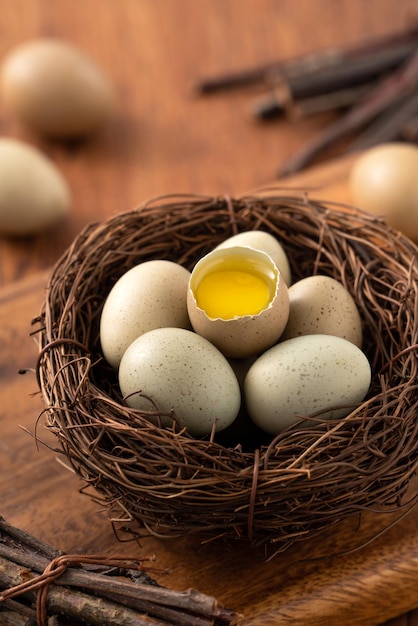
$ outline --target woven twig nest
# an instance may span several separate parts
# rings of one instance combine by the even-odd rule
[[[164,197],[85,229],[58,262],[50,278],[41,317],[38,378],[46,405],[47,426],[57,435],[62,450],[92,496],[106,504],[111,521],[162,537],[196,533],[210,538],[221,536],[247,539],[258,544],[273,542],[279,550],[359,511],[396,508],[403,499],[418,462],[418,324],[417,247],[405,237],[389,229],[382,220],[338,205],[311,200],[304,193],[268,191],[234,200],[222,197],[180,196]],[[319,272],[339,279],[354,297],[363,320],[364,346],[373,371],[371,388],[365,400],[343,420],[317,420],[292,427],[275,438],[221,434],[213,439],[198,439],[178,430],[158,428],[146,415],[123,405],[115,373],[106,363],[100,351],[99,323],[103,302],[116,280],[135,264],[152,259],[169,259],[192,269],[197,260],[229,236],[250,229],[262,229],[278,237],[288,254],[294,281]]]

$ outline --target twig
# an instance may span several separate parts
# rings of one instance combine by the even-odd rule
[[[417,29],[415,25],[411,29],[401,33],[392,34],[354,46],[346,47],[338,47],[277,62],[263,65],[252,69],[245,69],[237,72],[200,80],[195,87],[197,92],[203,94],[213,93],[227,89],[232,89],[260,84],[265,85],[271,85],[279,76],[292,81],[297,90],[297,80],[302,80],[302,86],[307,78],[315,85],[315,79],[314,75],[325,70],[332,72],[335,80],[339,81],[339,71],[335,73],[335,68],[339,69],[347,65],[347,62],[359,63],[360,72],[365,73],[364,62],[368,63],[369,58],[375,72],[382,73],[405,61],[410,54],[416,49],[417,41]],[[329,85],[331,74],[327,79]],[[306,95],[314,95],[311,91]],[[318,93],[316,87],[313,92]]]
[[[363,127],[375,118],[401,96],[410,94],[417,85],[418,81],[418,53],[417,51],[405,65],[385,79],[368,95],[343,116],[330,125],[316,138],[282,166],[278,173],[279,178],[301,170],[308,165],[324,150],[353,131]]]
[[[354,104],[372,90],[375,84],[358,85],[332,91],[328,93],[297,99],[293,99],[289,102],[280,101],[275,94],[267,99],[260,100],[255,106],[253,110],[254,116],[260,120],[270,120],[282,115],[285,115],[294,121],[314,114],[346,108]]]
[[[0,516],[0,543],[6,543],[7,538],[13,545],[20,544],[30,549],[34,552],[41,555],[47,559],[51,560],[59,556],[61,556],[62,552],[52,547],[48,544],[33,536],[22,529],[17,528],[8,522],[4,518]]]
[[[135,573],[145,571],[144,563],[149,557],[139,560],[116,556],[96,555],[66,555],[7,523],[4,519],[0,517],[0,590],[0,604],[10,615],[14,613],[30,619],[36,616],[37,623],[42,626],[48,622],[48,615],[56,615],[95,626],[160,626],[170,624],[178,626],[230,626],[237,623],[238,617],[236,613],[219,605],[216,599],[193,589],[181,592],[162,587],[146,575],[146,582],[136,582]]]
[[[256,119],[263,121],[273,120],[280,116],[293,121],[321,112],[338,112],[340,116],[321,133],[283,164],[277,173],[280,178],[299,171],[310,165],[328,149],[334,146],[334,153],[340,151],[338,142],[351,134],[358,134],[357,140],[347,147],[347,141],[341,145],[344,152],[355,152],[385,142],[395,140],[416,142],[418,135],[417,115],[413,91],[418,85],[417,53],[418,45],[418,26],[415,22],[412,27],[400,33],[390,34],[352,46],[340,46],[262,66],[200,81],[197,86],[200,93],[205,94],[244,86],[261,85],[268,91],[268,96],[255,103],[252,112]]]
[[[73,620],[78,620],[92,626],[119,626],[123,624],[127,626],[162,626],[160,621],[138,613],[120,605],[87,594],[80,591],[72,592],[58,588],[53,584],[48,591],[48,612],[52,615],[58,614]],[[29,570],[24,570],[19,566],[8,560],[0,558],[0,583],[11,589],[20,586],[23,577],[27,583],[29,591],[25,591],[23,597],[32,604],[36,601],[36,589],[30,590],[29,583],[36,583],[36,576]],[[4,602],[5,592],[0,600]]]
[[[388,73],[394,71],[411,56],[412,52],[409,46],[404,46],[401,54],[394,55],[394,50],[390,48],[366,55],[352,58],[341,57],[340,63],[314,71],[307,67],[306,71],[294,76],[285,72],[281,76],[279,72],[273,84],[274,95],[279,108],[286,112],[296,103],[303,100],[326,95],[336,91],[352,88],[366,87]],[[415,40],[415,50],[418,44],[418,40]]]
[[[29,618],[12,610],[5,610],[0,612],[0,618],[2,626],[36,626],[36,618]]]
[[[413,142],[418,142],[418,115],[414,115],[412,118],[407,121],[401,131],[401,137],[404,141]]]
[[[349,153],[360,151],[376,145],[380,143],[387,142],[402,138],[402,134],[409,120],[418,114],[418,91],[415,91],[406,98],[402,96],[397,100],[360,134],[354,142],[350,146],[348,150]]]

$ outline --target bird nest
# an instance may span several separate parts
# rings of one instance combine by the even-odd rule
[[[274,189],[235,199],[222,197],[172,196],[151,200],[138,208],[85,228],[55,266],[50,277],[39,322],[38,382],[45,402],[46,426],[58,437],[58,448],[84,482],[82,490],[106,505],[111,521],[139,533],[165,537],[196,533],[207,538],[222,537],[247,539],[256,544],[273,543],[280,550],[362,510],[393,510],[401,505],[418,464],[418,329],[418,291],[417,248],[410,240],[387,227],[382,220],[348,207],[310,199],[306,194]],[[163,428],[150,421],[149,414],[125,407],[114,370],[105,362],[100,349],[99,323],[104,300],[117,279],[134,265],[152,259],[169,259],[191,270],[197,260],[229,236],[251,229],[262,229],[276,236],[287,251],[294,281],[313,274],[326,274],[339,280],[354,297],[363,320],[364,350],[372,367],[372,383],[367,397],[345,419],[323,421],[319,415],[270,438],[250,426],[237,433],[234,429],[205,438],[195,438],[177,427]]]

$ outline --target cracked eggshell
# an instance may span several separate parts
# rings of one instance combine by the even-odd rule
[[[371,380],[371,369],[367,357],[356,345],[340,337],[316,334],[291,338],[271,348],[258,358],[248,372],[244,382],[244,398],[249,415],[258,426],[266,432],[275,435],[297,422],[301,418],[321,412],[319,419],[342,418],[350,413],[366,396]]]
[[[303,335],[314,334],[327,334],[341,337],[361,347],[363,338],[361,317],[354,299],[342,283],[331,277],[323,275],[313,275],[295,282],[289,289],[289,303],[290,307],[287,325],[282,335],[281,340]]]
[[[106,360],[114,367],[118,367],[123,354],[130,344],[138,337],[148,331],[161,327],[171,327],[190,328],[190,323],[187,311],[187,292],[190,272],[177,263],[165,260],[150,260],[133,267],[119,278],[107,296],[101,315],[100,326],[100,337],[102,350]]]
[[[198,261],[191,273],[187,295],[187,304],[190,321],[194,330],[212,343],[226,356],[232,358],[245,358],[262,352],[274,344],[280,337],[287,323],[289,312],[288,288],[277,266],[268,254],[264,252],[242,246],[236,246],[228,248],[214,250]],[[233,264],[237,262],[237,268],[242,269],[247,263],[263,269],[270,278],[272,285],[272,296],[267,306],[259,314],[237,316],[231,319],[215,318],[208,316],[206,312],[198,306],[195,292],[204,275],[226,259]]]
[[[291,269],[287,255],[283,247],[275,236],[267,232],[259,230],[252,230],[239,233],[227,239],[218,245],[216,249],[222,249],[227,247],[242,246],[247,246],[264,252],[270,256],[276,264],[280,271],[287,285],[291,285]]]
[[[174,412],[180,426],[196,437],[210,434],[214,425],[217,431],[223,430],[235,420],[241,404],[241,396],[238,381],[226,358],[206,339],[189,330],[174,328],[160,328],[146,333],[133,342],[123,355],[119,370],[119,383],[126,402],[130,407],[146,411],[159,411],[165,414]],[[163,426],[171,426],[173,419],[162,415],[161,422]]]

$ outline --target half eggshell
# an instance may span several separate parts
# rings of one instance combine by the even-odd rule
[[[194,330],[215,345],[225,356],[235,358],[244,358],[262,352],[274,344],[280,337],[287,323],[289,312],[289,301],[287,284],[276,264],[270,256],[264,252],[246,247],[237,246],[220,249],[216,249],[201,259],[195,266],[190,277],[187,298],[187,307],[190,321]],[[261,275],[270,283],[271,295],[268,303],[259,313],[248,315],[237,315],[229,319],[225,319],[221,317],[212,317],[198,305],[196,294],[202,280],[208,273],[227,268],[257,273]]]

